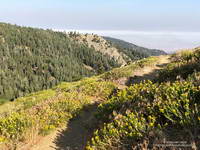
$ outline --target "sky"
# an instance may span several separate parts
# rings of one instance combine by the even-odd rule
[[[37,27],[46,29],[63,30],[69,31],[70,30],[82,32],[96,33],[101,35],[110,36],[128,41],[145,47],[163,49],[169,52],[180,49],[190,48],[200,46],[200,0],[168,0],[164,1],[158,0],[1,0],[0,11],[0,22],[5,22],[25,26]]]

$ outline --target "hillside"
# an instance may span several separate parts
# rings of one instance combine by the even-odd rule
[[[123,67],[114,69],[100,75],[87,78],[74,82],[64,82],[53,88],[48,90],[37,92],[0,106],[0,140],[2,149],[7,149],[14,148],[22,150],[36,150],[43,149],[50,150],[71,148],[76,149],[100,150],[109,149],[130,149],[135,148],[139,149],[156,146],[153,144],[159,144],[166,140],[175,141],[185,141],[195,149],[200,149],[199,139],[200,111],[199,99],[200,93],[200,63],[200,49],[179,52],[169,56],[164,56],[152,57],[140,60]]]
[[[86,44],[85,45],[84,38],[75,39],[64,33],[47,30],[23,27],[2,23],[0,23],[0,98],[0,104],[8,100],[14,100],[15,98],[23,96],[29,93],[45,89],[48,89],[63,81],[76,81],[82,78],[102,73],[116,67],[127,64],[126,58],[130,61],[135,60],[129,58],[125,53],[121,52],[116,48],[112,46],[104,39],[96,35],[87,35],[89,43],[93,40],[92,44]],[[142,56],[139,58],[143,58],[147,56]],[[82,35],[79,37],[83,37],[86,35]]]
[[[93,34],[81,34],[74,32],[70,32],[68,36],[75,40],[90,47],[95,49],[95,50],[108,55],[116,60],[119,64],[124,65],[125,65],[129,62],[144,58],[151,56],[156,56],[163,55],[167,54],[164,51],[160,50],[149,49],[147,48],[142,47],[126,42],[125,41],[109,37],[103,37]]]
[[[57,128],[70,125],[71,118],[76,118],[80,113],[88,110],[92,114],[86,115],[87,121],[82,123],[78,122],[79,125],[75,124],[78,130],[74,129],[74,131],[79,133],[76,134],[72,132],[70,140],[71,141],[73,137],[78,136],[80,139],[82,145],[83,140],[81,139],[79,131],[83,130],[84,134],[88,132],[84,126],[87,126],[87,128],[94,128],[96,125],[93,119],[94,117],[93,115],[96,111],[96,106],[99,102],[104,101],[115,91],[119,88],[126,85],[119,83],[120,79],[126,78],[128,80],[129,76],[133,75],[135,70],[139,70],[145,66],[152,66],[159,62],[157,57],[153,57],[143,60],[139,61],[127,66],[121,68],[117,68],[109,72],[100,75],[87,78],[74,82],[64,82],[60,84],[52,89],[42,91],[28,95],[24,97],[19,98],[15,101],[6,103],[0,106],[0,146],[4,149],[17,148],[21,150],[28,150],[31,145],[38,141],[49,143],[48,141],[44,142],[41,137],[47,135]],[[62,138],[62,135],[54,134],[58,138]],[[91,107],[95,111],[91,112]],[[63,132],[68,129],[63,128]],[[74,144],[76,143],[68,142]],[[62,144],[59,146],[62,147]],[[73,127],[69,127],[72,129]]]
[[[22,96],[27,93],[38,91],[43,89],[47,89],[63,81],[74,81],[86,76],[89,76],[107,71],[114,67],[120,66],[119,64],[107,55],[101,53],[96,51],[92,48],[90,48],[82,44],[76,42],[70,39],[66,34],[47,30],[38,29],[22,27],[1,23],[0,26],[0,93],[0,99],[11,99]]]
[[[199,137],[200,133],[200,105],[199,101],[200,91],[200,48],[195,48],[197,49],[182,51],[170,56],[170,63],[163,65],[157,65],[163,68],[156,75],[155,71],[143,74],[138,84],[138,76],[135,76],[129,80],[132,86],[119,91],[108,100],[102,103],[98,107],[96,116],[101,124],[98,129],[93,134],[93,136],[87,144],[87,150],[119,149],[162,149],[159,145],[167,141],[177,142],[178,141],[186,141],[183,145],[179,144],[175,144],[176,148],[185,149],[193,149],[195,150],[200,149]],[[150,79],[150,81],[141,82],[145,79]],[[170,149],[174,147],[165,146]]]
[[[131,60],[135,60],[146,57],[153,56],[166,55],[167,53],[161,50],[153,49],[149,49],[135,45],[133,44],[122,40],[109,37],[102,37],[106,40],[111,44],[111,46],[115,47],[125,54],[129,57],[130,57]]]
[[[95,50],[108,55],[116,61],[121,65],[125,65],[126,64],[126,60],[124,60],[123,56],[124,54],[124,57],[128,57],[125,54],[121,53],[120,53],[118,49],[112,46],[107,41],[101,37],[97,35],[89,34],[80,34],[71,32],[70,34],[69,32],[69,37],[70,37],[74,40],[80,42],[78,43],[84,44],[91,48],[94,48]]]

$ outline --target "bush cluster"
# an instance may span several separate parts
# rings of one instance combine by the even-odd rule
[[[93,77],[95,78],[86,78],[80,81],[69,83],[63,83],[55,87],[51,90],[47,90],[31,94],[25,97],[22,97],[13,102],[7,103],[6,106],[9,110],[1,110],[0,115],[0,144],[6,145],[6,147],[15,148],[22,142],[23,143],[27,141],[34,140],[33,137],[37,137],[39,134],[44,136],[48,134],[53,130],[57,128],[68,124],[69,120],[79,114],[82,109],[96,101],[97,99],[104,100],[112,93],[116,86],[114,83],[102,81],[97,81],[100,79]],[[0,106],[4,108],[4,105]]]
[[[174,83],[170,83],[154,84],[150,81],[134,85],[124,90],[118,92],[116,97],[115,95],[109,100],[99,105],[98,109],[97,118],[104,123],[100,129],[95,132],[93,137],[88,144],[88,149],[108,149],[125,148],[130,149],[134,147],[142,148],[141,147],[140,143],[144,144],[144,142],[147,138],[150,141],[151,134],[156,134],[157,130],[164,133],[166,128],[173,128],[179,130],[179,131],[184,130],[190,141],[195,140],[192,142],[197,143],[198,139],[198,135],[197,134],[199,130],[200,120],[200,104],[199,100],[200,94],[200,86],[199,82],[200,74],[196,73],[191,76],[185,81],[177,81]],[[146,146],[151,146],[150,144]]]
[[[162,143],[164,139],[166,140],[185,141],[185,140],[192,144],[192,148],[200,149],[199,139],[200,123],[200,81],[200,49],[198,48],[191,51],[185,51],[174,54],[171,57],[172,63],[168,64],[161,72],[157,80],[153,83],[150,81],[134,85],[126,89],[119,91],[117,94],[107,101],[99,105],[96,116],[100,121],[99,129],[94,132],[92,137],[87,146],[87,150],[120,149],[152,149],[155,142]]]

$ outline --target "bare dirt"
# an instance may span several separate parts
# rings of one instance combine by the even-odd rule
[[[79,116],[76,117],[71,120],[70,121],[68,125],[65,125],[69,127],[66,127],[59,129],[47,136],[42,138],[37,144],[32,146],[33,147],[28,150],[83,150],[87,143],[88,138],[90,137],[90,132],[91,134],[93,130],[96,122],[97,122],[94,116],[94,113],[96,109],[97,105],[98,104],[94,104],[90,106],[89,106],[83,110],[82,111]]]
[[[132,76],[127,79],[125,84],[129,86],[135,84],[139,83],[146,80],[155,80],[158,76],[159,71],[170,62],[169,56],[167,56],[163,55],[165,56],[160,56],[160,57],[157,64],[153,65],[146,66],[142,68],[135,71],[134,72]]]

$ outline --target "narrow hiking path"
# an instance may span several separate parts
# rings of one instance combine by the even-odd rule
[[[166,65],[170,62],[169,56],[167,55],[168,56],[162,55],[164,56],[159,56],[159,58],[158,62],[154,65],[146,66],[142,68],[135,71],[134,71],[133,75],[126,80],[124,84],[128,86],[130,86],[130,85],[139,83],[145,80],[153,80],[157,78],[158,76],[159,71]]]
[[[92,133],[96,122],[97,122],[94,116],[94,113],[97,107],[97,104],[93,104],[85,108],[84,108],[78,116],[74,118],[72,118],[68,125],[65,126],[67,127],[64,127],[55,131],[49,135],[45,137],[42,138],[37,144],[32,146],[33,147],[28,150],[83,150],[87,143],[90,133]]]
[[[97,104],[93,104],[82,111],[79,116],[76,117],[72,119],[71,120],[67,126],[60,129],[58,129],[49,135],[38,140],[38,142],[30,148],[25,150],[83,150],[86,144],[86,143],[92,132],[92,128],[93,130],[97,121],[94,115],[95,112],[97,107]],[[166,64],[170,63],[169,56],[158,56],[160,57],[158,61],[155,65],[146,66],[140,69],[136,70],[132,76],[124,81],[124,85],[118,85],[124,88],[128,86],[124,86],[133,84],[138,83],[144,80],[152,80],[156,78],[160,69],[162,69]]]

